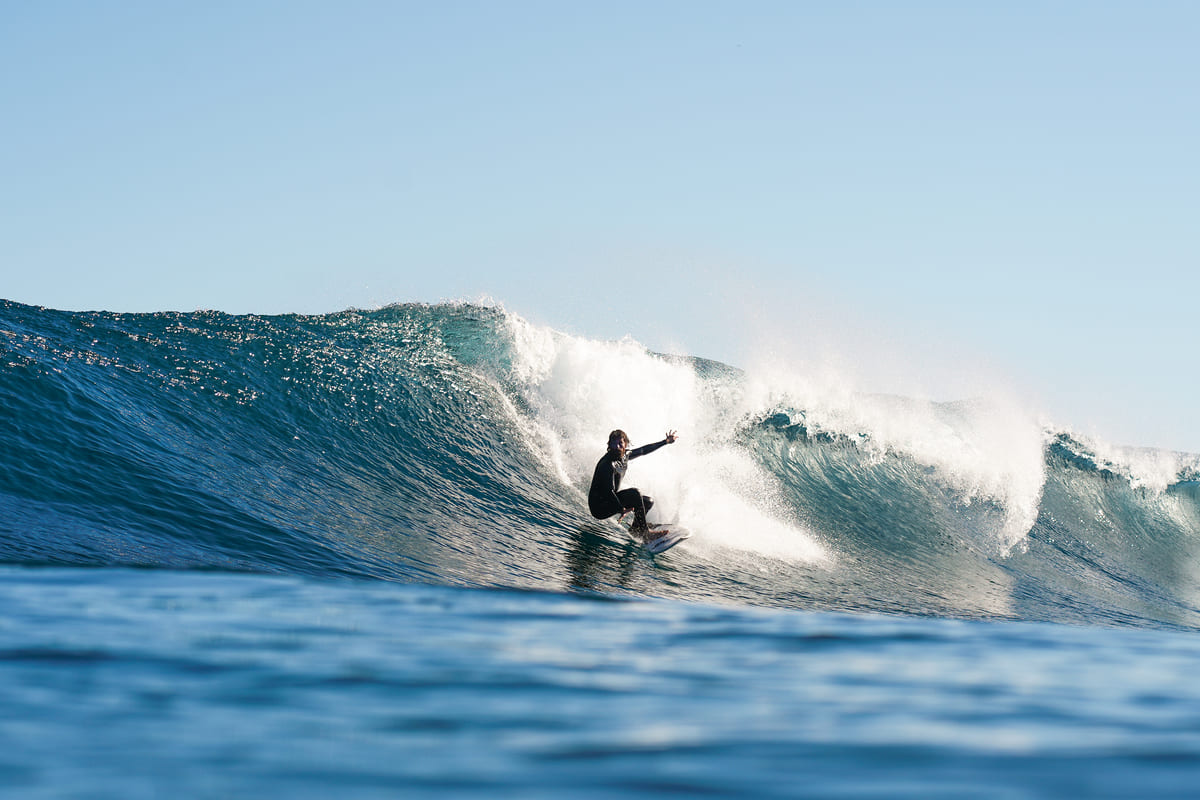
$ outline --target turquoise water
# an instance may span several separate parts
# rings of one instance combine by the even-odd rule
[[[1200,771],[1198,548],[1200,493],[1195,455],[1112,448],[990,402],[937,404],[892,397],[843,395],[816,384],[542,330],[496,308],[407,306],[317,317],[77,314],[0,303],[0,768],[0,793],[14,797],[478,796],[1091,797],[1192,796]],[[656,497],[656,512],[687,525],[694,538],[656,557],[586,515],[585,482],[611,428],[621,426],[641,444],[677,427],[681,442],[633,464],[628,481]],[[630,396],[628,380],[653,390]]]

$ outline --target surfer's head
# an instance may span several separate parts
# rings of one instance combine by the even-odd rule
[[[628,447],[629,439],[623,430],[617,429],[610,433],[608,441],[608,447],[609,451],[618,451],[625,447]]]

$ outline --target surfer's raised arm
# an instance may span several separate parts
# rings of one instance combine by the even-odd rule
[[[628,451],[628,458],[633,459],[651,453],[665,445],[674,443],[679,438],[675,430],[669,430],[666,434],[664,439],[655,443],[637,448]]]

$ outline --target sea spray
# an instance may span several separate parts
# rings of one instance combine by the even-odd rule
[[[1005,394],[949,403],[857,391],[845,377],[825,370],[817,376],[797,374],[782,366],[760,364],[747,381],[748,404],[759,408],[764,416],[783,413],[788,420],[803,423],[809,435],[854,446],[866,462],[877,462],[891,456],[907,459],[928,468],[929,479],[951,489],[953,501],[967,507],[990,505],[1003,511],[1000,525],[977,544],[1004,554],[1021,545],[1035,522],[1045,473],[1043,452],[1047,436],[1031,412]]]
[[[603,454],[609,431],[621,427],[633,438],[634,446],[660,440],[667,430],[678,430],[682,438],[676,446],[653,456],[653,462],[634,462],[628,480],[655,499],[654,519],[678,521],[694,532],[697,546],[716,544],[773,555],[811,560],[825,558],[825,550],[815,538],[787,516],[777,482],[730,439],[728,422],[743,415],[745,411],[724,404],[731,396],[707,390],[690,360],[653,354],[634,341],[598,342],[538,328],[513,315],[509,323],[516,352],[512,369],[513,380],[541,430],[540,440],[564,482],[578,487],[589,479],[596,460]]]

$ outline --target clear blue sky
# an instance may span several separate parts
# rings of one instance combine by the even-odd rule
[[[6,3],[0,18],[0,297],[66,309],[311,312],[488,295],[535,322],[600,339],[624,336],[742,365],[767,347],[807,357],[828,351],[863,371],[868,388],[950,396],[979,390],[977,375],[997,376],[1061,422],[1121,443],[1200,451],[1196,310],[1200,281],[1200,2],[611,2],[602,4],[503,2],[56,2]]]

